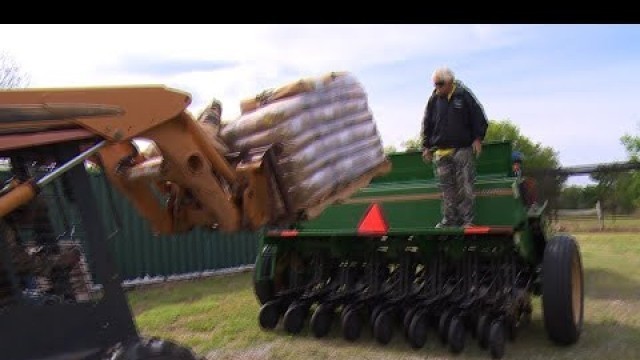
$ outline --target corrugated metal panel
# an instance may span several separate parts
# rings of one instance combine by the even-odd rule
[[[100,208],[110,222],[106,227],[112,231],[116,231],[118,223],[122,224],[117,234],[113,238],[114,249],[123,280],[147,276],[166,276],[253,264],[255,260],[258,237],[256,233],[246,232],[231,234],[216,233],[198,229],[186,234],[166,236],[154,236],[149,226],[124,197],[109,187],[102,175],[97,174],[92,176],[92,180]],[[109,209],[111,200],[114,210]]]
[[[124,281],[144,277],[170,276],[253,264],[256,256],[258,240],[258,234],[250,232],[227,234],[206,231],[199,229],[186,234],[167,236],[154,236],[145,220],[140,216],[125,198],[108,184],[102,174],[97,173],[90,176],[97,201],[98,210],[103,214],[105,228],[113,249],[117,266]],[[47,199],[55,233],[59,235],[75,227],[75,237],[82,239],[83,233],[78,214],[74,212],[74,207],[65,201],[60,204],[55,200],[61,198],[55,192],[63,193],[62,183],[58,180],[42,192]],[[0,174],[0,179],[6,179],[7,173]]]

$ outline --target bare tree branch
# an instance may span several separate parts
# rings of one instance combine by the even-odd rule
[[[11,56],[4,52],[0,52],[0,88],[8,89],[9,88],[20,88],[27,87],[30,80],[28,74],[24,73]]]

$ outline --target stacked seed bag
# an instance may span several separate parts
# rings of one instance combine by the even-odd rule
[[[243,100],[241,104],[241,115],[233,121],[224,124],[220,134],[231,151],[240,151],[266,145],[279,143],[283,150],[278,156],[278,165],[283,176],[283,182],[293,206],[297,210],[311,207],[342,188],[364,176],[386,160],[381,139],[368,104],[367,95],[359,81],[348,72],[337,73],[333,72],[320,77],[303,79],[271,91],[264,92],[254,98]]]

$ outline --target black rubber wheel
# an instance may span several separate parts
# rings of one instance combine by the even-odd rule
[[[273,300],[268,302],[261,306],[259,313],[259,323],[262,328],[269,330],[274,329],[277,325],[281,316],[280,305],[277,301]]]
[[[542,306],[545,329],[550,339],[558,345],[571,345],[578,341],[583,327],[584,296],[583,271],[580,250],[574,237],[566,235],[556,235],[550,239],[545,248],[543,262]]]
[[[408,329],[407,337],[411,346],[416,349],[422,348],[426,343],[427,339],[428,323],[427,315],[425,310],[419,310],[414,313],[410,322]]]
[[[346,313],[343,314],[342,321],[342,326],[343,336],[345,340],[351,341],[355,341],[360,337],[362,328],[362,321],[359,314],[357,310],[353,309],[348,309]]]
[[[354,306],[351,304],[345,304],[347,305],[343,305],[340,315],[341,315],[341,320],[342,322],[347,313],[353,309],[354,309]]]
[[[438,329],[438,333],[442,344],[446,344],[448,336],[449,326],[453,313],[452,309],[447,309],[441,314],[439,318]]]
[[[370,316],[370,324],[372,327],[372,329],[375,325],[376,319],[381,312],[384,308],[384,304],[381,303],[374,306]]]
[[[118,348],[109,358],[113,360],[200,360],[204,358],[198,357],[188,348],[174,342],[157,338],[144,338],[127,346]]]
[[[516,319],[507,319],[506,321],[505,328],[506,326],[507,337],[510,342],[514,342],[516,340],[518,333],[518,324]]]
[[[479,346],[484,349],[488,348],[490,330],[491,324],[491,317],[488,313],[484,313],[479,316],[478,321],[476,325],[476,337],[478,341]]]
[[[300,303],[292,303],[288,308],[284,315],[283,322],[283,326],[286,331],[291,334],[296,334],[300,333],[304,326],[305,320],[308,314],[308,306],[304,304]]]
[[[469,329],[469,333],[473,339],[477,339],[477,323],[479,318],[479,314],[474,312],[472,315],[467,318],[467,322],[465,324],[465,328]]]
[[[380,313],[376,318],[373,330],[373,334],[375,338],[380,344],[384,345],[388,344],[391,340],[393,336],[393,309],[384,309]]]
[[[325,304],[320,304],[316,309],[313,314],[310,321],[310,326],[313,333],[315,337],[320,338],[326,336],[329,332],[331,328],[334,314],[334,310],[332,306]]]
[[[463,321],[458,315],[453,316],[450,322],[448,333],[448,338],[449,348],[452,353],[456,354],[460,353],[464,349],[465,339],[465,329]]]
[[[527,326],[531,323],[532,315],[532,314],[531,310],[527,310],[523,312],[522,311],[521,317],[519,321],[518,326],[519,328],[523,328]]]
[[[411,322],[413,318],[416,313],[417,308],[415,307],[411,307],[404,313],[403,320],[403,332],[404,336],[408,339],[409,329]]]
[[[505,331],[504,326],[502,321],[498,320],[494,320],[491,325],[490,329],[489,338],[489,348],[491,355],[493,359],[500,359],[504,356],[505,348]]]

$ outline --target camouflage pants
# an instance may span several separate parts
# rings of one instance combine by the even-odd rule
[[[474,216],[474,196],[473,187],[475,179],[475,166],[472,147],[457,149],[454,154],[434,159],[434,168],[435,174],[439,181],[439,185],[443,196],[442,205],[443,222],[452,225],[460,225],[473,222]]]

